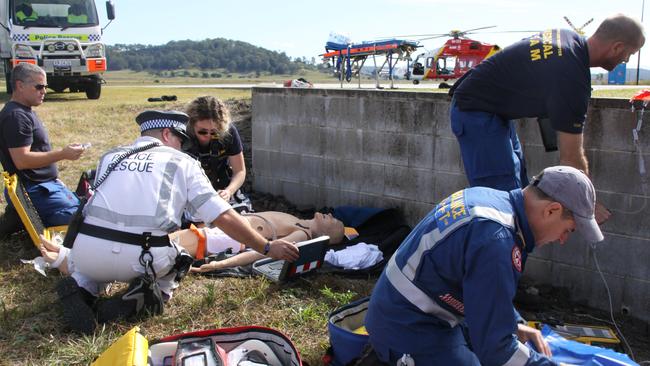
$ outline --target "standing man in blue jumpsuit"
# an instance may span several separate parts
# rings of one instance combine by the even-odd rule
[[[450,115],[452,130],[459,142],[465,170],[470,186],[483,186],[503,190],[525,187],[529,182],[521,146],[512,120],[529,117],[536,117],[550,120],[551,128],[556,131],[560,157],[560,164],[572,166],[589,174],[588,163],[583,147],[583,130],[591,92],[590,67],[601,67],[610,71],[640,49],[645,41],[642,25],[637,21],[619,13],[604,20],[593,35],[587,39],[573,31],[556,29],[549,30],[517,42],[479,64],[456,82],[450,92],[453,96]],[[599,203],[596,214],[598,222],[602,224],[609,216],[609,212]]]
[[[522,320],[512,303],[527,256],[535,247],[557,242],[563,244],[575,229],[590,243],[604,239],[595,218],[595,190],[588,177],[573,167],[557,166],[544,169],[524,190],[517,188],[508,192],[484,187],[469,188],[455,193],[444,200],[420,222],[392,257],[373,290],[366,319],[366,327],[370,336],[370,343],[381,361],[394,365],[401,359],[403,365],[497,365],[519,366],[558,365],[549,359],[550,351],[539,331],[518,323]],[[531,340],[539,353],[523,344]]]

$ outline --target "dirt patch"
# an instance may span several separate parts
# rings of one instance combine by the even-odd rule
[[[569,300],[571,296],[568,290],[545,285],[538,285],[522,282],[519,287],[515,302],[517,308],[525,319],[542,321],[559,324],[565,323],[572,324],[607,326],[615,330],[608,312],[591,308],[583,304]],[[614,314],[616,322],[632,350],[635,359],[639,362],[650,360],[650,325],[632,316],[620,314]],[[244,189],[250,196],[255,210],[260,211],[272,210],[290,213],[303,218],[313,215],[315,207],[298,207],[284,198],[251,190],[254,174],[248,173]],[[251,152],[252,138],[251,124],[252,120],[251,100],[228,100],[228,104],[231,109],[233,120],[237,127],[242,139],[246,164],[250,173],[252,165],[252,156]],[[625,346],[621,345],[617,350],[626,353],[631,354]]]

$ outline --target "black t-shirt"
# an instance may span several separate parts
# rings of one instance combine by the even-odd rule
[[[585,38],[570,30],[553,29],[519,41],[483,61],[459,80],[453,94],[458,107],[462,110],[475,110],[495,113],[506,119],[533,117],[550,118],[553,127],[557,130],[569,133],[582,133],[591,91],[591,83],[588,46]]]
[[[27,179],[37,182],[42,182],[57,179],[58,171],[55,163],[40,168],[32,169],[18,170],[12,160],[8,149],[22,147],[31,145],[30,151],[41,152],[48,152],[52,150],[47,131],[41,120],[37,116],[32,109],[14,101],[8,101],[0,112],[0,161],[5,171],[12,174],[17,172],[21,179]]]
[[[210,180],[214,188],[218,190],[223,189],[229,185],[232,171],[228,163],[228,158],[242,152],[243,148],[240,136],[235,126],[231,124],[227,133],[219,139],[213,139],[208,146],[204,148],[200,147],[197,141],[192,141],[192,145],[184,149],[185,151],[199,160],[206,174]]]

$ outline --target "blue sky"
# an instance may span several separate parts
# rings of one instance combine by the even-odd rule
[[[540,30],[559,27],[569,28],[562,16],[568,16],[577,27],[593,18],[593,22],[584,29],[587,35],[593,33],[601,21],[610,14],[621,12],[641,19],[642,0],[382,0],[331,1],[291,0],[284,1],[162,0],[113,0],[116,8],[116,19],[104,32],[104,41],[108,44],[131,44],[136,43],[158,45],[173,40],[200,40],[208,38],[224,38],[243,41],[272,50],[281,51],[292,57],[316,57],[324,51],[324,46],[330,32],[346,33],[355,42],[406,34],[439,34],[455,29],[463,30],[494,25],[498,27],[485,31],[528,30]],[[474,34],[473,39],[505,46],[526,35],[517,33],[503,34],[491,33]],[[641,53],[641,66],[650,68],[650,47],[646,46]],[[106,23],[105,0],[95,0],[104,26]],[[426,49],[439,47],[446,38],[422,42]],[[644,24],[648,29],[650,0],[645,5]],[[630,61],[629,67],[636,67],[636,54]]]

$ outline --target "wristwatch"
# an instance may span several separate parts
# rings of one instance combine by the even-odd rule
[[[270,240],[269,242],[268,240],[264,247],[263,255],[267,255],[270,250],[271,244]]]

